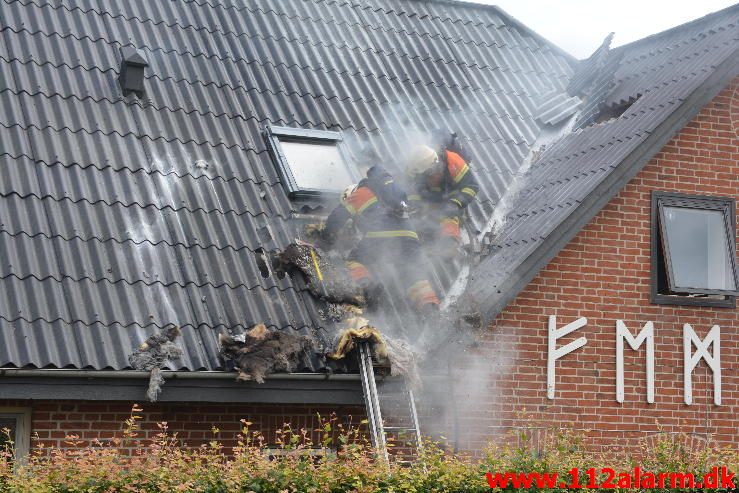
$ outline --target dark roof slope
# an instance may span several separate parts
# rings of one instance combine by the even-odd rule
[[[475,273],[469,292],[475,294],[489,319],[502,310],[539,271],[649,160],[670,138],[739,73],[739,4],[673,29],[609,51],[605,57],[603,46],[577,72],[573,84],[577,92],[587,88],[588,99],[577,124],[583,127],[568,134],[546,149],[511,191],[504,223],[498,233],[494,253],[484,261]],[[591,126],[596,110],[635,101],[620,117]]]
[[[443,121],[464,136],[476,158],[484,193],[472,212],[473,225],[482,228],[540,131],[535,100],[541,94],[565,93],[572,60],[495,9],[429,1],[381,0],[368,4],[351,0],[230,1],[0,0],[0,315],[0,366],[117,369],[128,367],[127,354],[155,330],[172,323],[182,326],[184,354],[178,369],[218,369],[217,331],[239,331],[261,321],[274,329],[312,334],[325,344],[332,332],[300,278],[261,277],[254,251],[284,248],[298,233],[294,205],[288,200],[260,134],[267,124],[341,130],[351,151],[367,143],[379,150],[397,150],[414,131],[431,129]],[[141,47],[148,61],[145,98],[123,97],[117,80],[123,46]],[[319,370],[326,363],[313,357],[305,361],[305,370]]]

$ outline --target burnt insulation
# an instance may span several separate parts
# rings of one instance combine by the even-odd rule
[[[238,372],[237,381],[255,381],[262,384],[268,374],[279,372],[292,372],[303,358],[305,352],[313,350],[314,344],[312,340],[304,336],[277,330],[271,331],[263,324],[257,324],[244,334],[236,336],[219,334],[220,355],[224,362],[232,361]]]
[[[364,306],[365,300],[362,291],[351,279],[348,271],[344,266],[343,260],[330,254],[324,253],[310,245],[302,243],[293,243],[275,256],[283,270],[297,269],[305,276],[308,289],[315,296],[325,301],[337,303],[348,303],[359,306]]]
[[[161,387],[164,383],[164,379],[161,373],[161,369],[165,367],[166,363],[171,360],[177,359],[182,356],[183,350],[173,342],[181,335],[180,327],[175,326],[162,329],[148,338],[128,357],[129,363],[133,369],[150,372],[149,384],[147,391],[147,399],[151,402],[156,402],[161,391]]]

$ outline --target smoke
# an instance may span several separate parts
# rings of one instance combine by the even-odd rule
[[[507,216],[513,208],[526,183],[527,174],[533,164],[537,162],[545,151],[565,135],[570,134],[576,120],[577,114],[575,114],[563,125],[555,127],[545,126],[542,130],[525,158],[507,186],[506,191],[497,204],[487,223],[478,234],[478,241],[482,241],[486,235],[497,235],[505,224]]]
[[[475,326],[475,308],[466,290],[468,277],[479,259],[472,252],[443,255],[448,247],[441,236],[421,229],[424,217],[412,216],[412,228],[421,234],[423,247],[418,262],[409,269],[409,258],[392,242],[378,242],[375,257],[380,260],[367,265],[383,287],[381,302],[363,312],[371,326],[379,328],[384,336],[405,341],[421,362],[421,387],[416,393],[423,434],[438,438],[444,437],[456,447],[467,449],[483,433],[488,440],[495,430],[480,430],[474,425],[496,412],[496,406],[505,396],[503,382],[516,360],[516,344],[503,333],[491,333],[487,328]],[[343,146],[348,158],[363,175],[370,166],[382,165],[409,194],[411,187],[405,175],[405,164],[415,146],[431,144],[433,132],[439,127],[467,121],[468,114],[478,114],[486,108],[431,109],[425,101],[408,100],[383,104],[382,116],[361,131],[344,133]],[[514,175],[505,177],[506,189],[490,216],[475,228],[463,228],[464,244],[478,243],[500,230],[526,184],[527,172],[545,146],[570,129],[561,128],[543,131],[523,161],[500,169],[517,169]],[[408,301],[409,276],[424,278],[431,282],[442,301],[441,312],[420,314]],[[485,140],[485,128],[476,129],[475,147]],[[463,128],[448,128],[462,132],[460,137],[469,147]],[[481,189],[482,195],[494,200],[486,191]],[[341,253],[346,257],[350,249]],[[437,223],[435,233],[441,229]]]
[[[516,363],[516,346],[507,333],[499,332],[489,336],[484,344],[476,348],[453,346],[445,350],[445,358],[436,359],[435,366],[442,371],[423,372],[424,378],[422,390],[417,394],[422,429],[422,433],[453,446],[455,450],[474,450],[505,433],[502,423],[489,425],[484,429],[480,429],[480,423],[490,423],[490,415],[495,416],[500,405],[507,397],[505,383],[506,377]]]

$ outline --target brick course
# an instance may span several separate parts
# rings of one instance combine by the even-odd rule
[[[262,432],[267,446],[278,443],[275,432],[288,422],[294,430],[306,429],[315,443],[320,444],[320,435],[315,431],[319,424],[318,414],[327,419],[334,413],[339,424],[358,426],[364,415],[364,408],[345,406],[339,407],[308,405],[229,404],[204,403],[141,403],[142,412],[133,413],[143,418],[139,422],[138,439],[149,441],[155,439],[160,430],[158,423],[166,422],[169,434],[175,434],[187,446],[196,447],[215,439],[228,448],[236,446],[242,418],[252,423],[249,430]],[[106,402],[84,401],[0,401],[0,406],[30,408],[32,415],[32,430],[44,446],[70,447],[67,437],[74,435],[80,438],[75,446],[86,446],[96,438],[103,442],[114,437],[120,437],[125,427],[125,421],[130,417],[133,403],[116,401]],[[213,432],[214,427],[218,428],[218,433]]]

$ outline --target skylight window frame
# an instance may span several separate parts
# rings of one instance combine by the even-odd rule
[[[347,157],[340,144],[343,140],[341,133],[332,131],[275,126],[266,126],[264,133],[268,148],[274,160],[290,198],[329,196],[339,197],[341,191],[326,189],[302,188],[298,183],[292,171],[290,163],[281,147],[281,141],[295,142],[307,144],[335,144],[352,182],[358,181],[358,170]]]
[[[737,303],[735,299],[739,294],[739,274],[737,270],[736,247],[736,206],[735,199],[727,197],[690,195],[671,192],[652,191],[651,237],[651,301],[656,304],[687,305],[735,308]],[[723,217],[727,244],[736,291],[676,286],[669,250],[666,227],[664,219],[664,207],[674,207],[698,210],[711,210],[720,211]],[[659,262],[660,254],[663,258],[667,288],[671,294],[659,293]],[[692,294],[724,296],[724,299],[689,296]]]

